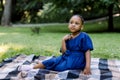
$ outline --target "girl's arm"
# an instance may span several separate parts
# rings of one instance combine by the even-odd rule
[[[72,37],[69,33],[69,35],[64,36],[62,40],[61,52],[63,53],[67,50],[65,41],[72,38]]]
[[[86,65],[84,70],[83,71],[84,74],[89,75],[91,74],[90,66],[91,64],[91,55],[90,50],[87,50],[85,54],[86,61]]]
[[[62,39],[62,42],[61,51],[63,54],[66,50],[66,44],[64,39]]]

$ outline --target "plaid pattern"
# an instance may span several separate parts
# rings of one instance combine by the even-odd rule
[[[36,56],[32,54],[33,55],[25,55],[21,54],[23,55],[18,55],[14,57],[7,59],[3,60],[3,61],[0,65],[0,80],[70,80],[68,79],[73,80],[120,80],[120,60],[112,60],[96,58],[92,58],[91,61],[91,69],[92,75],[87,76],[82,74],[81,71],[82,70],[68,70],[60,72],[54,71],[43,69],[33,69],[29,71],[21,71],[21,72],[17,70],[19,65],[23,65],[26,64],[31,65],[35,65],[38,61],[42,61],[46,59],[51,58],[51,57],[40,56]]]

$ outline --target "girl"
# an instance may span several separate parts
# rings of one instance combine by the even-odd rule
[[[19,70],[27,70],[40,68],[45,69],[59,71],[70,70],[79,69],[83,70],[83,73],[87,75],[91,74],[90,66],[91,60],[91,55],[90,51],[93,50],[93,45],[91,40],[87,33],[83,32],[80,31],[84,28],[83,27],[84,21],[82,17],[83,16],[77,15],[73,15],[70,20],[69,22],[68,29],[70,30],[71,34],[65,35],[62,39],[61,51],[62,55],[57,57],[54,57],[50,59],[44,61],[34,66],[29,66],[25,65],[20,67]]]

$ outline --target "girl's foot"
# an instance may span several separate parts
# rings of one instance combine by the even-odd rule
[[[28,71],[32,69],[33,69],[33,65],[22,65],[18,67],[18,71]]]

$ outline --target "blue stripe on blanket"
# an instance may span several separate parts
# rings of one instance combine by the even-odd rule
[[[74,79],[79,78],[79,73],[80,75],[81,70],[71,70],[68,72],[67,79]]]
[[[100,80],[107,80],[105,79],[109,80],[107,79],[111,80],[112,78],[112,72],[109,70],[108,65],[108,60],[106,59],[100,59],[99,62],[99,67],[101,76],[100,74]]]

